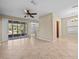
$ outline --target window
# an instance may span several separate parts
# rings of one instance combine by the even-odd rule
[[[16,36],[25,35],[26,34],[25,31],[25,25],[27,25],[23,22],[13,21],[9,21],[9,37]]]

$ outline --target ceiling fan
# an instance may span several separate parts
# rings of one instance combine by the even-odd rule
[[[33,15],[37,15],[37,13],[32,13],[28,10],[24,10],[25,12],[25,16],[23,17],[27,18],[25,17],[30,16],[31,18],[35,18],[34,17]]]

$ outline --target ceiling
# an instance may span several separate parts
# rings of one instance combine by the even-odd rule
[[[36,4],[34,6],[30,1],[32,0],[0,0],[0,14],[3,15],[9,15],[13,16],[22,17],[24,16],[24,9],[29,9],[33,12],[36,12],[41,16],[46,14],[52,12],[56,14],[61,17],[66,17],[72,15],[73,10],[72,6],[79,4],[77,2],[79,1],[75,0],[34,0]],[[77,8],[76,11],[77,13]]]

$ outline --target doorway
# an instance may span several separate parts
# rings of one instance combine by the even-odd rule
[[[56,22],[57,31],[55,32],[57,32],[56,35],[58,39],[59,37],[59,21]]]

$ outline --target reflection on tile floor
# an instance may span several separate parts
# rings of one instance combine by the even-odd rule
[[[77,41],[76,43],[75,39],[69,40],[71,39],[66,39],[64,38],[56,40],[58,41],[50,42],[44,41],[32,38],[31,39],[25,38],[21,39],[15,40],[9,40],[8,42],[1,44],[0,49],[0,59],[77,59]]]

